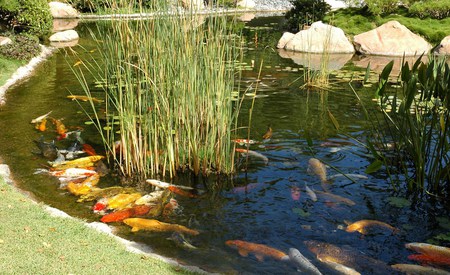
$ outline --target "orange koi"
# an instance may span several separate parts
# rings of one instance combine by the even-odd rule
[[[36,129],[42,132],[46,131],[46,127],[47,119],[45,118],[38,124],[36,124]]]
[[[142,216],[146,214],[150,211],[151,207],[152,206],[144,205],[137,205],[130,208],[128,208],[120,210],[114,212],[103,216],[100,220],[101,221],[105,223],[114,222],[120,222],[128,218],[134,217],[137,216]]]
[[[65,135],[67,132],[67,130],[65,126],[61,121],[59,118],[59,120],[55,119],[53,119],[53,124],[54,124],[56,128],[56,132],[61,136],[65,136]]]
[[[168,189],[172,192],[178,195],[191,198],[198,198],[198,195],[195,194],[184,190],[181,190],[180,188],[173,186],[168,186]]]
[[[236,248],[241,256],[246,257],[251,253],[254,254],[257,259],[262,262],[265,257],[270,257],[279,260],[288,260],[289,256],[285,253],[281,251],[271,247],[262,244],[258,244],[244,241],[240,240],[229,240],[224,243],[232,248]]]
[[[347,226],[346,231],[347,232],[353,232],[357,231],[362,234],[367,234],[368,230],[368,227],[382,227],[392,231],[394,233],[400,231],[396,228],[386,223],[380,221],[374,220],[361,220],[356,222],[355,222]]]
[[[96,151],[95,150],[91,145],[87,144],[83,144],[82,147],[84,149],[81,149],[89,155],[89,156],[93,156],[97,155]]]
[[[157,220],[153,219],[131,218],[127,219],[123,220],[124,223],[132,227],[132,232],[136,232],[140,230],[145,230],[149,231],[162,232],[173,231],[181,233],[185,233],[191,235],[197,235],[201,232],[191,229],[181,225],[161,222]]]
[[[408,243],[404,245],[407,248],[413,250],[418,253],[420,253],[434,257],[445,257],[449,259],[450,261],[450,248],[448,247],[439,246],[426,243]]]
[[[436,255],[418,254],[413,254],[408,256],[408,259],[416,261],[418,261],[422,264],[426,264],[426,265],[430,264],[443,265],[450,266],[450,258],[442,255]]]
[[[85,102],[90,101],[98,103],[101,103],[105,101],[98,99],[94,97],[85,96],[81,95],[70,95],[66,97],[72,100],[80,100]]]

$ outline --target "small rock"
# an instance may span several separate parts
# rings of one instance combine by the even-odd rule
[[[6,45],[12,43],[12,40],[10,38],[2,36],[0,36],[0,46]]]
[[[49,40],[52,42],[67,42],[71,41],[76,40],[79,38],[78,33],[74,30],[68,30],[66,31],[58,32],[50,36]]]

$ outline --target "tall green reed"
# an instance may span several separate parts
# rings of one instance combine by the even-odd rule
[[[222,173],[229,174],[234,172],[234,154],[230,140],[238,108],[234,108],[231,95],[238,73],[234,66],[236,60],[241,54],[234,45],[239,44],[240,36],[231,34],[229,18],[222,16],[199,15],[192,12],[185,13],[157,14],[152,20],[114,20],[110,31],[100,33],[98,40],[103,64],[97,77],[103,78],[106,101],[106,123],[110,129],[104,134],[104,143],[123,175],[145,177],[158,175],[174,177],[180,171],[192,171],[196,174]],[[153,1],[154,9],[160,11],[169,9],[165,1]],[[84,91],[89,94],[89,85],[83,84]],[[96,124],[100,126],[103,122],[97,119]]]
[[[450,126],[449,108],[450,104],[450,70],[445,58],[431,57],[428,63],[423,62],[422,57],[410,66],[407,62],[403,63],[399,79],[400,87],[393,89],[389,87],[389,76],[394,62],[387,64],[381,74],[376,94],[382,116],[371,116],[374,135],[368,146],[377,160],[372,164],[371,169],[385,165],[390,175],[401,175],[406,182],[408,190],[413,191],[421,190],[440,195],[450,195],[450,140],[449,136]]]

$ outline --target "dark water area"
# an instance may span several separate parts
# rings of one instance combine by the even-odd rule
[[[247,40],[242,74],[241,95],[255,91],[245,89],[250,85],[258,85],[252,112],[251,138],[260,142],[249,147],[268,158],[267,164],[261,159],[250,157],[247,166],[241,158],[238,174],[232,179],[234,185],[200,199],[192,199],[175,196],[183,212],[162,221],[181,224],[199,230],[200,235],[186,238],[198,249],[188,249],[177,246],[170,238],[171,234],[141,231],[133,233],[127,225],[114,224],[120,236],[149,246],[154,252],[186,264],[199,266],[207,271],[231,274],[293,274],[298,272],[293,264],[268,258],[261,262],[252,255],[243,257],[235,250],[225,245],[225,241],[237,239],[269,246],[287,253],[290,247],[298,249],[325,274],[334,274],[332,270],[317,260],[303,242],[310,240],[325,242],[355,250],[387,264],[414,263],[406,258],[413,253],[404,247],[405,243],[433,241],[442,245],[449,244],[434,238],[439,234],[449,234],[450,224],[446,209],[417,200],[411,200],[409,204],[395,204],[397,196],[404,196],[404,192],[395,192],[383,172],[367,175],[364,171],[373,160],[368,151],[356,141],[364,143],[367,136],[368,125],[359,102],[348,84],[338,74],[345,72],[364,72],[365,68],[358,67],[359,57],[350,57],[343,67],[331,76],[332,87],[329,91],[301,90],[303,67],[290,58],[285,58],[274,48],[281,34],[279,24],[283,21],[282,17],[253,18],[242,30]],[[9,90],[6,97],[7,104],[0,107],[0,157],[8,164],[19,187],[30,192],[36,199],[89,222],[98,221],[101,217],[91,212],[93,203],[76,203],[76,197],[60,189],[58,178],[43,174],[34,174],[35,170],[46,165],[46,160],[34,153],[38,150],[33,141],[43,135],[48,142],[57,135],[53,132],[39,133],[30,122],[33,118],[52,110],[52,117],[61,118],[70,131],[82,128],[83,139],[101,152],[101,141],[94,127],[83,123],[88,120],[77,103],[66,98],[67,94],[84,94],[64,56],[69,54],[61,49],[40,65],[32,77]],[[350,180],[344,177],[338,177],[326,184],[332,193],[353,200],[355,205],[334,202],[317,193],[318,200],[314,202],[306,193],[305,182],[313,190],[322,191],[321,180],[307,172],[309,159],[314,157],[324,161],[328,166],[328,176],[340,173],[365,175],[367,179]],[[399,229],[396,235],[383,229],[365,236],[357,232],[349,233],[345,231],[346,221],[353,222],[363,219],[371,219],[385,222]],[[81,36],[80,43],[84,48],[74,47],[82,57],[96,48],[88,33],[88,28],[94,28],[95,23],[82,23],[77,28]],[[371,103],[374,88],[355,84],[357,93],[368,107]],[[247,95],[243,105],[240,124],[247,125],[253,96]],[[203,188],[201,183],[192,182],[190,177],[181,177],[172,182]],[[101,179],[99,186],[104,187],[118,184],[117,178],[107,177]],[[262,137],[270,124],[274,133],[270,140],[263,142]],[[337,131],[330,119],[330,111],[339,123],[341,132]],[[376,265],[373,270],[357,270],[364,274],[378,274]],[[71,145],[71,141],[57,141],[60,149]],[[292,189],[300,188],[299,199],[292,196]],[[241,138],[246,138],[246,133],[242,132]],[[88,103],[80,103],[87,109]]]

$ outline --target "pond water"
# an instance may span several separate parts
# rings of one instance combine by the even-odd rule
[[[119,236],[145,244],[155,252],[186,264],[199,266],[207,271],[231,274],[284,274],[297,273],[296,267],[291,263],[267,258],[262,262],[252,255],[244,257],[224,243],[228,240],[241,240],[262,244],[287,252],[292,247],[298,249],[325,274],[334,274],[331,269],[317,260],[303,242],[310,240],[321,241],[362,252],[366,256],[380,260],[386,264],[415,263],[406,257],[413,252],[405,248],[405,243],[433,240],[440,244],[449,244],[434,238],[439,234],[448,234],[450,224],[445,208],[416,201],[406,203],[395,199],[399,194],[392,189],[383,172],[367,175],[365,170],[372,160],[367,150],[356,141],[364,142],[367,134],[367,124],[360,104],[348,84],[339,73],[351,72],[364,72],[364,66],[358,67],[359,57],[344,57],[343,67],[330,77],[335,86],[329,91],[308,91],[300,89],[302,72],[301,57],[287,58],[289,53],[278,52],[274,46],[281,35],[279,28],[282,17],[262,17],[249,21],[243,31],[247,38],[244,61],[247,65],[242,73],[242,89],[257,81],[261,62],[261,76],[253,110],[251,138],[261,142],[249,148],[268,157],[268,162],[250,156],[248,166],[242,165],[231,186],[226,186],[221,191],[199,199],[176,197],[183,213],[163,220],[192,227],[200,231],[200,235],[187,238],[196,249],[187,249],[176,245],[168,233],[132,232],[127,225],[115,224]],[[34,174],[35,170],[46,165],[46,160],[34,153],[38,150],[33,141],[43,135],[46,141],[53,139],[56,134],[48,132],[41,134],[30,124],[30,120],[51,110],[54,118],[62,118],[69,130],[83,128],[83,139],[101,151],[101,143],[94,128],[83,123],[88,120],[75,101],[70,101],[65,97],[71,93],[83,94],[65,58],[65,52],[61,50],[53,55],[38,68],[34,76],[8,91],[5,105],[0,109],[0,155],[10,167],[20,188],[28,191],[40,201],[91,222],[101,218],[91,211],[93,203],[77,203],[75,197],[60,189],[58,179],[45,174]],[[316,202],[305,191],[305,182],[312,190],[322,190],[321,183],[317,176],[308,173],[308,162],[312,157],[320,159],[329,165],[328,175],[342,173],[363,175],[368,178],[352,181],[344,177],[337,177],[328,184],[331,193],[353,200],[354,206],[337,202],[318,193]],[[400,230],[395,234],[388,230],[380,230],[365,236],[357,232],[349,233],[345,231],[346,221],[353,222],[364,219],[384,221]],[[96,48],[87,31],[95,23],[82,23],[77,28],[81,35],[80,44],[86,48],[74,48],[82,54]],[[374,88],[357,86],[357,92],[366,104],[370,106]],[[172,182],[204,189],[202,182],[185,176]],[[246,125],[252,96],[244,100],[241,125]],[[357,270],[365,274],[381,274],[376,263]],[[101,179],[100,186],[118,185],[118,181],[110,176]],[[343,132],[336,132],[327,112],[332,112]],[[274,134],[269,141],[262,142],[262,137],[270,124]],[[71,141],[57,141],[59,148],[69,147]],[[300,188],[300,198],[293,196],[292,189]]]

